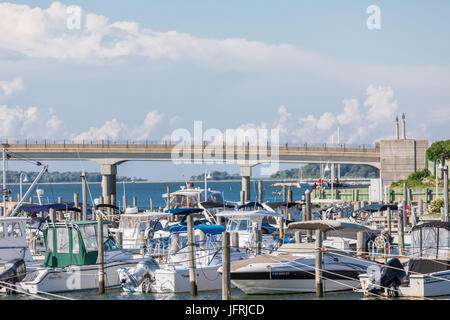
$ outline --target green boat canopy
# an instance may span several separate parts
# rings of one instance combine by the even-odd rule
[[[98,255],[97,236],[97,221],[77,221],[66,224],[67,223],[61,223],[49,224],[47,228],[43,231],[46,247],[46,252],[43,266],[52,268],[59,267],[65,267],[71,265],[85,265],[96,264]],[[104,222],[103,239],[104,244],[108,241],[107,222]]]

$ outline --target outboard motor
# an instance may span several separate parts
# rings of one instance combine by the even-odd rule
[[[26,275],[26,269],[25,260],[17,258],[5,263],[4,270],[0,275],[0,279],[1,283],[0,285],[5,287],[8,294],[16,293],[15,286],[10,286],[8,290],[8,284],[14,285],[15,284],[22,281]]]
[[[406,276],[406,272],[404,270],[403,266],[397,257],[389,260],[386,264],[381,270],[380,281],[379,286],[380,287],[376,286],[368,291],[370,293],[378,295],[381,294],[384,290],[388,290],[387,291],[388,296],[398,296],[398,290],[397,290],[400,285],[402,281]]]

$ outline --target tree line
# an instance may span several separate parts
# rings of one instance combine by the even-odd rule
[[[60,172],[56,171],[54,172],[48,172],[43,175],[40,180],[41,183],[50,182],[81,182],[81,172]],[[7,171],[7,183],[20,183],[20,175],[22,172],[22,183],[26,175],[27,183],[31,183],[37,176],[39,172],[29,172],[11,171]],[[102,182],[102,177],[101,173],[95,172],[86,172],[85,174],[88,182]],[[128,181],[142,181],[145,179],[137,178],[133,177],[133,178],[121,176],[117,176],[116,179],[117,182]],[[1,171],[0,176],[0,182],[3,181],[3,174]]]

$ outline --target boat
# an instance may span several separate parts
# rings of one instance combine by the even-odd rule
[[[247,251],[255,250],[257,246],[257,232],[261,232],[262,236],[261,246],[261,250],[270,251],[274,250],[278,247],[280,240],[273,235],[279,229],[275,226],[278,222],[275,222],[283,216],[279,212],[257,209],[263,206],[252,203],[250,203],[245,205],[239,206],[237,210],[225,210],[216,214],[216,215],[227,219],[226,232],[236,232],[238,235],[238,247]],[[245,206],[254,208],[252,210],[239,210],[245,208]]]
[[[35,261],[34,261],[29,248],[26,235],[26,225],[30,218],[24,217],[0,217],[0,292],[7,293],[13,293],[17,292],[16,288],[16,284],[23,280],[27,273],[27,264],[29,268]]]
[[[98,262],[97,227],[98,223],[94,221],[67,221],[48,224],[44,231],[44,237],[46,245],[45,259],[42,265],[29,272],[19,284],[23,291],[30,293],[49,292],[47,293],[68,292],[93,289],[98,288],[98,277],[99,267]],[[157,265],[155,260],[147,256],[135,257],[129,252],[120,248],[113,238],[109,237],[107,227],[108,222],[104,221],[103,226],[104,265],[105,279],[105,288],[111,288],[120,286],[120,281],[117,272],[117,268],[134,266],[143,261]]]
[[[169,211],[183,217],[181,222],[167,227],[155,233],[154,238],[150,240],[148,246],[149,254],[155,257],[159,256],[159,268],[143,263],[131,268],[127,267],[120,268],[118,271],[124,292],[143,293],[169,293],[190,292],[189,270],[188,261],[187,228],[184,220],[190,214],[196,213],[201,209],[195,208],[177,208]],[[194,223],[195,265],[197,291],[220,290],[223,281],[217,271],[222,263],[221,247],[222,243],[222,233],[226,230],[226,226],[211,224],[205,220],[201,223]],[[231,249],[230,254],[231,261],[248,258],[248,254]]]
[[[210,202],[223,204],[224,202],[222,192],[213,190],[209,188],[207,190],[196,187],[195,188],[193,183],[188,183],[186,187],[181,185],[180,190],[170,192],[168,200],[168,194],[166,193],[162,195],[166,202],[166,209],[173,208],[189,208],[198,207],[199,203],[204,202]]]
[[[231,282],[247,294],[275,294],[298,293],[310,293],[315,292],[315,261],[316,257],[315,242],[303,242],[301,243],[285,243],[275,251],[244,260],[231,263],[230,272]],[[359,280],[358,275],[364,273],[371,262],[356,259],[348,252],[352,249],[348,239],[337,237],[326,237],[322,245],[326,249],[323,254],[322,266],[323,274],[323,292],[349,290],[359,286]],[[313,230],[320,229],[325,233],[331,230],[339,231],[343,230],[356,232],[358,231],[371,232],[370,228],[355,223],[332,220],[311,220],[313,221],[296,222],[289,224],[288,229],[303,230]]]
[[[397,257],[392,259],[382,266],[373,266],[364,273],[359,276],[361,283],[362,291],[365,296],[375,295],[390,296],[417,297],[429,297],[450,295],[450,222],[444,222],[436,221],[432,222],[425,222],[412,227],[411,238],[410,260],[403,265]]]
[[[118,228],[114,229],[110,228],[111,232],[122,232],[122,249],[137,250],[141,248],[141,232],[144,232],[144,241],[147,242],[154,238],[154,233],[164,228],[168,222],[167,218],[172,215],[170,213],[145,211],[140,213],[129,213],[121,214]]]

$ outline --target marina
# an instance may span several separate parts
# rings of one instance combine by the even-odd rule
[[[317,318],[344,314],[361,320],[369,316],[402,318],[425,302],[437,301],[438,306],[427,310],[444,311],[450,299],[450,241],[449,184],[450,140],[447,135],[450,118],[450,46],[445,35],[450,29],[450,3],[440,0],[431,5],[422,0],[409,7],[381,0],[377,4],[300,1],[141,1],[137,4],[102,0],[78,2],[9,0],[0,4],[0,304],[19,315],[30,310],[35,318],[47,309],[51,315],[87,314],[94,309],[102,318],[151,317],[158,311],[166,318],[186,319],[215,318],[285,319],[310,314]],[[394,306],[397,316],[385,307],[409,303],[409,307]],[[52,308],[60,303],[61,314]],[[354,304],[364,309],[355,313]]]

